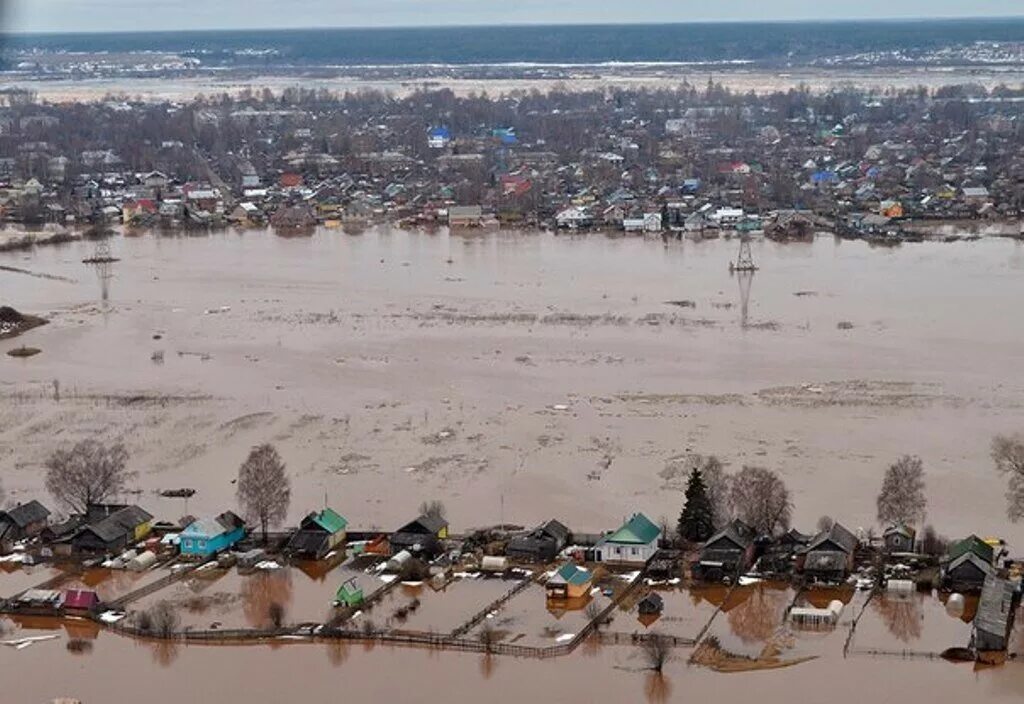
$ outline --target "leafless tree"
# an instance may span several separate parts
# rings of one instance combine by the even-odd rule
[[[252,449],[248,457],[240,467],[237,492],[239,502],[246,517],[259,523],[264,541],[266,541],[268,526],[277,524],[285,519],[290,502],[290,481],[285,471],[285,465],[276,449],[271,444],[262,444]]]
[[[127,483],[135,474],[127,470],[128,453],[122,443],[107,445],[94,440],[83,440],[69,450],[59,449],[48,458],[45,465],[47,469],[45,481],[47,489],[56,500],[74,512],[84,513],[89,505],[104,502],[125,489]]]
[[[1006,494],[1008,505],[1007,511],[1010,519],[1015,522],[1024,518],[1024,435],[1018,434],[1011,436],[998,435],[992,440],[991,455],[996,468],[1001,474],[1008,475],[1008,488]]]
[[[817,531],[822,532],[827,531],[831,529],[835,522],[833,518],[827,515],[822,515],[817,522]]]
[[[269,621],[275,629],[280,629],[284,623],[285,611],[284,607],[280,602],[274,601],[269,604],[268,609],[268,619]]]
[[[790,525],[792,510],[792,503],[788,489],[780,477],[774,472],[766,468],[745,466],[731,481],[730,494],[730,503],[736,516],[759,533],[770,535],[780,530],[787,530]]]
[[[493,652],[494,646],[499,640],[499,635],[497,631],[489,621],[485,621],[478,634],[479,641],[484,647],[485,653],[490,654]]]
[[[652,632],[642,641],[642,652],[648,668],[657,673],[661,673],[670,658],[672,646],[668,637],[658,632]]]
[[[164,639],[171,638],[178,630],[180,623],[178,612],[170,602],[164,600],[159,602],[149,609],[140,613],[137,618],[136,624],[142,631]]]
[[[716,456],[711,455],[706,458],[701,466],[701,471],[706,489],[706,494],[711,504],[716,528],[720,528],[732,520],[732,512],[730,508],[730,494],[731,476],[726,472],[722,463]]]
[[[877,499],[877,513],[879,522],[884,525],[893,524],[916,525],[924,519],[927,503],[924,492],[925,488],[923,463],[920,458],[907,455],[902,457],[889,467],[885,475],[880,493]]]
[[[929,525],[924,528],[923,535],[921,539],[920,548],[923,553],[927,555],[936,556],[943,554],[946,550],[948,546],[948,540],[938,534],[933,526]]]
[[[441,519],[445,519],[447,514],[446,508],[443,502],[439,500],[431,500],[422,502],[419,507],[420,515]]]

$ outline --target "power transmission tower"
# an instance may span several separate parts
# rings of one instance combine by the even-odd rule
[[[754,263],[750,246],[750,240],[748,235],[742,234],[740,237],[740,243],[739,250],[736,261],[730,264],[730,272],[753,272],[757,270],[757,266]]]
[[[741,328],[745,329],[748,325],[748,313],[750,296],[754,274],[754,270],[741,270],[736,272],[740,290],[741,308]]]
[[[97,242],[93,255],[90,257],[82,260],[84,264],[92,266],[96,272],[101,285],[101,295],[103,303],[106,304],[109,299],[109,283],[112,276],[112,264],[120,260],[112,256],[111,249],[108,241],[104,239]]]

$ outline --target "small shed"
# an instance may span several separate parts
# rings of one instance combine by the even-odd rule
[[[883,534],[883,539],[886,551],[892,553],[908,553],[914,551],[916,532],[911,528],[902,524],[889,526]]]
[[[298,529],[289,540],[288,550],[296,555],[317,559],[321,559],[333,549],[345,541],[348,521],[330,508],[325,508],[321,511],[308,514],[302,521]]]
[[[638,610],[640,615],[648,616],[661,614],[664,608],[664,601],[660,594],[653,592],[649,592],[638,604]]]
[[[149,549],[140,553],[128,561],[126,566],[129,571],[140,572],[147,570],[157,563],[157,555]]]
[[[100,606],[100,600],[97,593],[93,590],[71,589],[64,592],[63,601],[64,609],[69,612],[90,613],[95,611]]]
[[[364,600],[364,593],[362,588],[356,583],[355,579],[350,579],[341,585],[336,594],[336,603],[352,608],[362,604]]]
[[[546,586],[547,599],[571,599],[584,597],[588,595],[593,581],[593,573],[572,563],[566,563],[547,581]]]
[[[832,628],[837,624],[844,608],[843,602],[833,599],[826,608],[804,607],[793,607],[789,613],[789,622],[795,626],[811,629]]]

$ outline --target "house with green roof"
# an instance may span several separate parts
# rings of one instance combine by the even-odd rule
[[[594,548],[595,561],[607,563],[645,563],[654,556],[658,549],[658,545],[662,530],[642,513],[636,513],[617,530],[603,537]]]
[[[586,597],[589,593],[592,586],[594,576],[592,572],[573,563],[566,563],[549,578],[546,584],[547,599],[570,599]]]
[[[952,545],[944,556],[940,560],[941,583],[944,588],[964,592],[977,592],[981,590],[987,578],[995,574],[995,552],[991,545],[974,534]]]
[[[347,520],[330,508],[325,508],[321,511],[308,514],[301,522],[299,528],[290,539],[287,547],[288,551],[300,557],[320,559],[345,541],[347,532]]]

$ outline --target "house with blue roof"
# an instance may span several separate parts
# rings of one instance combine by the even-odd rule
[[[448,127],[440,126],[429,129],[428,136],[428,146],[433,149],[442,149],[448,146],[452,139],[451,133]]]
[[[657,551],[662,532],[660,528],[641,513],[635,514],[617,530],[603,537],[594,548],[595,561],[607,563],[629,563],[642,564],[652,558]]]
[[[198,519],[189,524],[181,533],[179,542],[181,554],[202,557],[213,555],[228,550],[245,536],[245,522],[238,516],[229,510],[212,519]]]

